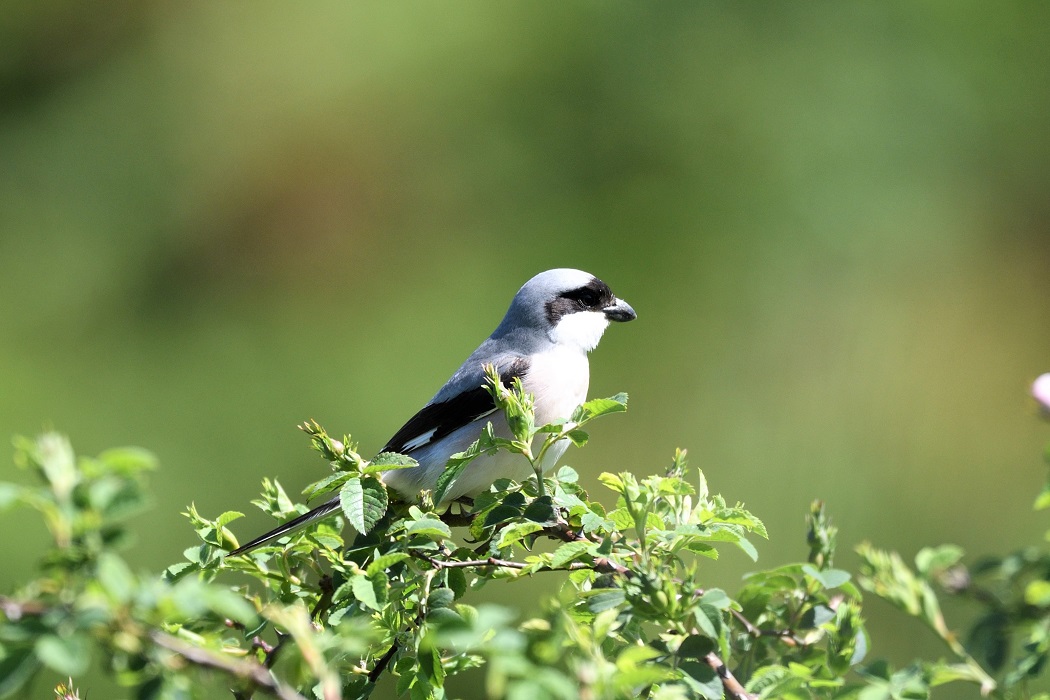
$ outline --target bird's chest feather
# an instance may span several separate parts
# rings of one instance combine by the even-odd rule
[[[560,418],[569,418],[576,407],[585,401],[589,383],[589,367],[587,355],[576,350],[557,349],[534,355],[523,381],[524,389],[536,398],[536,425],[543,425]]]

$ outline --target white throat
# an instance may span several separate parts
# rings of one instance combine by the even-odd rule
[[[584,352],[589,352],[597,346],[609,322],[604,313],[591,311],[581,311],[563,316],[549,332],[550,339],[557,345],[577,348]]]

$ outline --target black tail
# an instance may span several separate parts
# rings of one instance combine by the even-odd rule
[[[239,547],[228,554],[228,558],[242,554],[296,530],[314,521],[328,516],[340,509],[340,500],[338,494],[335,497],[306,513],[295,518]]]

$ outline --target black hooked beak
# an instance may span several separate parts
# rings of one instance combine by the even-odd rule
[[[614,298],[614,303],[604,308],[603,312],[609,320],[619,322],[627,322],[635,319],[637,315],[633,308],[626,302],[618,298]]]

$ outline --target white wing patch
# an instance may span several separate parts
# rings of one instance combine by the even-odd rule
[[[437,430],[437,428],[433,428],[409,440],[404,443],[403,450],[405,452],[410,452],[423,446],[429,444]]]

